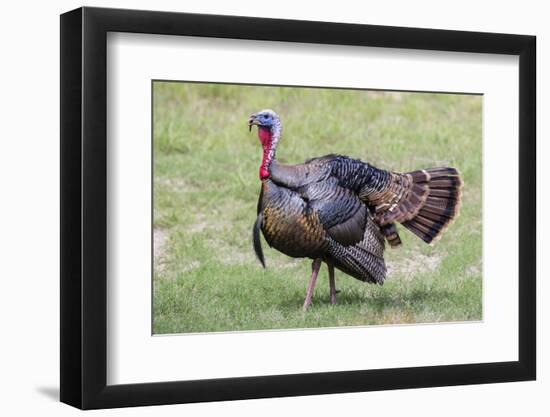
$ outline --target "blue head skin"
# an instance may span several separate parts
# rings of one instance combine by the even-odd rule
[[[280,120],[278,115],[274,111],[269,109],[265,109],[260,111],[256,113],[251,114],[248,124],[251,131],[253,125],[257,125],[259,127],[268,129],[272,130],[275,125],[280,126]]]

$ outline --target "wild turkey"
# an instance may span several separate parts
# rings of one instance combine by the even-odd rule
[[[312,272],[303,307],[305,311],[310,306],[318,272],[323,261],[328,267],[331,305],[336,303],[334,267],[364,282],[383,284],[387,272],[383,256],[386,239],[391,247],[399,246],[401,242],[396,226],[398,222],[428,244],[440,236],[458,214],[460,204],[462,182],[456,169],[445,167],[419,170],[402,174],[379,169],[367,163],[341,155],[331,155],[310,159],[301,164],[285,165],[277,162],[275,154],[282,130],[281,120],[275,112],[268,109],[252,114],[248,120],[249,129],[258,125],[258,136],[263,148],[263,156],[259,174],[262,183],[257,209],[257,217],[253,230],[253,243],[255,252],[261,264],[265,265],[260,239],[260,229],[270,246],[291,257],[313,259]]]

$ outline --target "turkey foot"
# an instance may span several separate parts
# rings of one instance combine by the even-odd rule
[[[312,300],[313,293],[319,270],[321,265],[321,259],[315,259],[312,263],[312,274],[308,286],[305,300],[303,306],[303,310],[306,311],[311,304]]]
[[[330,299],[330,301],[333,306],[337,303],[336,298],[337,291],[335,287],[335,281],[334,268],[332,264],[327,262],[329,274]]]

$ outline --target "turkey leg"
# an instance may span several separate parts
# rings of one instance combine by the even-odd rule
[[[337,293],[335,285],[335,281],[334,268],[332,264],[327,262],[329,274],[330,297],[330,301],[332,305],[336,305],[336,293]]]
[[[312,274],[308,286],[305,300],[303,305],[303,309],[305,312],[311,303],[312,299],[313,293],[319,270],[321,265],[321,259],[315,259],[312,263]]]

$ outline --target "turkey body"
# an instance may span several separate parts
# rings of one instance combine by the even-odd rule
[[[401,243],[393,221],[400,222],[425,241],[429,243],[443,231],[457,213],[461,181],[453,168],[440,168],[403,174],[381,170],[367,163],[341,155],[328,155],[296,165],[283,165],[274,160],[270,166],[270,177],[262,181],[254,239],[256,252],[263,264],[263,255],[259,241],[259,229],[270,246],[289,256],[319,259],[362,281],[383,284],[386,274],[386,268],[383,256],[386,238],[393,247]]]

